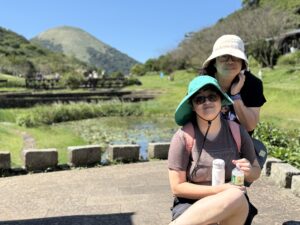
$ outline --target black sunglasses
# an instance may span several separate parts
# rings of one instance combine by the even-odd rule
[[[216,94],[211,94],[207,96],[200,96],[202,95],[197,96],[192,100],[195,104],[199,105],[205,103],[206,99],[207,99],[211,102],[215,102],[217,101],[219,96]]]
[[[231,60],[237,62],[235,61],[240,61],[241,59],[237,57],[235,57],[231,55],[223,55],[216,58],[221,62],[228,62],[229,60],[230,58]]]

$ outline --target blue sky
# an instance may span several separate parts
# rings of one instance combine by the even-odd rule
[[[132,0],[28,0],[1,0],[0,26],[6,28],[24,36],[29,39],[48,29],[65,25],[80,28],[94,36],[98,39],[141,62],[145,62],[148,58],[154,58],[171,50],[177,47],[184,37],[185,33],[198,31],[215,23],[221,18],[226,16],[241,8],[241,0]]]

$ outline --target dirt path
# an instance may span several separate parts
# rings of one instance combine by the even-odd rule
[[[35,140],[31,135],[25,132],[22,132],[21,134],[23,138],[23,150],[26,149],[34,149],[36,145]]]

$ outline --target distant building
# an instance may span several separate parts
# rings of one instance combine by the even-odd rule
[[[278,40],[278,48],[279,50],[282,54],[286,54],[300,49],[300,29],[296,29],[296,30],[291,31],[281,35],[280,36],[277,40]]]

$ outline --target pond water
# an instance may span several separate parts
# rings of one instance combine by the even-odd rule
[[[91,119],[67,123],[64,125],[68,126],[87,141],[90,144],[99,144],[104,147],[110,144],[136,144],[140,145],[140,160],[147,160],[148,153],[147,148],[149,142],[169,142],[176,131],[178,127],[175,123],[173,118],[168,118],[160,117],[162,118],[136,117],[107,117],[103,118]],[[105,162],[107,156],[105,153],[102,157]]]

